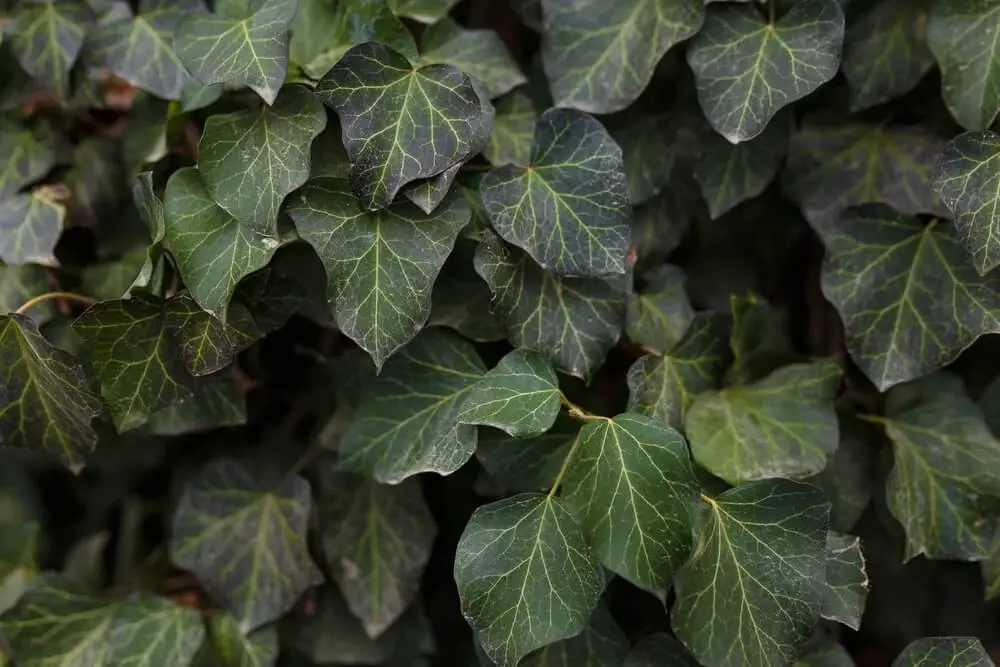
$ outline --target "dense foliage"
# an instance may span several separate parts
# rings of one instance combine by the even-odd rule
[[[1000,110],[1000,0],[214,0],[0,0],[0,554],[0,664],[22,667],[249,667],[353,665],[480,667],[985,666],[1000,641],[1000,438],[1000,336],[1000,273],[1000,136],[990,130]]]

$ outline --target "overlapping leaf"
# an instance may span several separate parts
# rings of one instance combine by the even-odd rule
[[[545,70],[551,85],[556,106],[574,108],[593,113],[604,114],[620,111],[630,105],[650,82],[655,68],[669,49],[698,32],[705,18],[704,2],[700,0],[626,0],[610,3],[599,0],[542,0],[544,32],[542,55]]]
[[[243,634],[275,620],[289,610],[306,589],[321,582],[322,576],[310,557],[306,542],[306,531],[312,501],[308,481],[291,474],[277,484],[261,479],[240,462],[230,459],[215,459],[199,471],[187,484],[173,516],[170,554],[174,564],[193,573],[213,598],[222,603],[233,613]]]
[[[898,383],[918,378],[948,364],[981,335],[1000,331],[1000,278],[991,274],[981,278],[972,264],[952,227],[944,221],[925,225],[919,218],[904,215],[886,206],[871,204],[843,213],[838,220],[815,227],[827,248],[821,278],[824,296],[838,309],[845,326],[847,351],[881,392]]]
[[[483,180],[480,189],[484,205],[494,228],[504,239],[524,249],[544,269],[571,276],[595,276],[624,273],[631,217],[621,150],[600,123],[586,113],[556,107],[543,113],[536,126],[530,168],[511,165],[492,170]]]
[[[422,37],[422,51],[420,60],[424,64],[442,64],[454,66],[474,77],[485,87],[488,97],[493,98],[501,96],[527,81],[520,69],[495,30],[467,30],[451,19],[445,17],[426,28]]]
[[[479,430],[476,455],[479,462],[492,478],[512,491],[536,491],[550,488],[555,480],[564,458],[579,432],[579,422],[561,412],[549,430],[535,438],[515,438],[497,429],[483,428]]]
[[[432,311],[428,322],[428,326],[444,326],[452,328],[470,340],[481,342],[501,340],[506,337],[506,329],[492,309],[490,289],[475,272],[473,261],[476,245],[471,241],[460,237],[434,285],[432,297]]]
[[[195,376],[209,375],[229,365],[237,353],[254,343],[259,336],[249,311],[238,303],[230,307],[226,323],[201,310],[188,295],[182,294],[167,301],[165,305],[164,322],[167,331],[177,343],[181,358],[190,373]]]
[[[95,18],[91,8],[82,0],[60,0],[27,4],[19,8],[12,23],[7,32],[11,37],[11,48],[22,68],[34,79],[60,96],[65,97],[69,92],[70,71],[80,52],[87,32],[94,25]]]
[[[0,200],[0,261],[17,265],[31,263],[53,266],[58,264],[53,252],[62,233],[66,215],[65,206],[59,202],[63,195],[53,188],[43,187],[30,193],[16,194]]]
[[[476,427],[459,423],[458,416],[464,398],[486,370],[474,347],[453,333],[442,329],[433,328],[423,331],[385,365],[379,377],[363,396],[354,420],[344,435],[339,449],[340,465],[343,469],[366,474],[380,482],[394,484],[421,472],[433,472],[444,475],[454,472],[472,456],[476,447]]]
[[[529,94],[521,87],[496,100],[494,122],[491,134],[483,152],[484,156],[492,165],[497,167],[511,164],[524,166],[529,164],[538,112]]]
[[[695,75],[700,105],[713,128],[733,144],[758,136],[780,109],[812,92],[835,76],[838,70],[844,34],[844,15],[837,0],[802,0],[775,22],[767,22],[753,5],[722,4],[710,7],[703,28],[692,41],[687,53],[687,59]]]
[[[59,140],[51,125],[44,120],[29,126],[18,123],[14,117],[0,116],[0,200],[12,195],[23,187],[45,176],[56,163]]]
[[[490,238],[479,245],[475,260],[476,270],[494,293],[494,307],[505,323],[510,341],[518,347],[537,351],[547,356],[559,370],[581,378],[589,378],[601,364],[607,352],[618,340],[624,319],[627,296],[624,286],[616,283],[615,279],[587,278],[581,279],[563,278],[542,270],[525,253],[504,246],[497,238]]]
[[[994,663],[978,638],[970,637],[930,637],[916,640],[907,645],[892,663],[892,667],[994,667]]]
[[[514,667],[530,652],[557,641],[570,638],[582,632],[599,600],[604,584],[604,575],[586,543],[579,522],[560,498],[534,493],[524,493],[481,507],[474,512],[459,541],[456,552],[454,573],[464,615],[476,632],[479,642],[489,657],[500,667]]]
[[[655,269],[642,291],[630,296],[626,318],[626,333],[632,342],[660,351],[671,350],[681,340],[695,316],[694,310],[686,293],[686,277],[683,271],[677,267],[669,264],[665,264]]]
[[[794,657],[797,645],[811,635],[820,616],[824,598],[823,585],[826,570],[825,547],[829,506],[815,487],[785,480],[762,480],[731,489],[713,499],[705,497],[694,521],[695,552],[675,578],[676,601],[671,611],[672,629],[700,663],[710,667],[739,664],[775,667],[787,665]]]
[[[826,596],[822,611],[823,618],[839,622],[857,630],[860,626],[868,590],[868,580],[860,538],[853,536],[830,532],[827,537],[826,584]]]
[[[211,376],[195,382],[192,396],[153,414],[144,425],[137,429],[137,433],[166,436],[176,436],[209,431],[214,429],[242,425],[247,422],[247,409],[246,400],[230,375],[222,373]]]
[[[51,286],[42,267],[32,264],[17,266],[0,265],[0,315],[5,315],[15,311],[30,299],[51,290]],[[41,326],[54,317],[57,311],[55,304],[51,301],[44,301],[32,307],[25,313],[36,325]]]
[[[241,631],[235,618],[229,613],[215,613],[206,618],[207,639],[195,661],[195,667],[275,667],[279,651],[277,627],[273,625],[264,627],[245,635]]]

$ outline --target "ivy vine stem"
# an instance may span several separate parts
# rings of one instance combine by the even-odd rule
[[[560,400],[563,407],[566,408],[568,414],[573,418],[579,421],[584,422],[594,421],[606,419],[605,417],[588,412],[568,399],[565,395],[560,392]]]
[[[551,499],[555,494],[559,487],[571,461],[579,445],[581,437],[577,434],[569,450],[566,454],[562,462],[559,470],[547,494],[547,499]]]
[[[17,314],[24,314],[34,306],[45,301],[55,299],[63,299],[73,301],[88,306],[96,304],[97,300],[90,297],[69,292],[57,291],[52,291],[38,295],[30,299],[18,308],[15,312]]]

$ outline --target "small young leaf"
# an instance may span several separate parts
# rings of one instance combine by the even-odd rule
[[[628,654],[623,667],[663,667],[667,665],[674,667],[701,667],[698,663],[677,639],[664,633],[656,633],[645,638],[636,644]]]
[[[288,476],[277,486],[259,478],[241,462],[230,459],[218,459],[209,463],[188,481],[173,516],[170,555],[174,564],[193,573],[212,597],[232,611],[243,634],[275,620],[289,610],[307,588],[322,582],[323,577],[311,559],[306,542],[306,533],[311,502],[310,486],[301,476]]]
[[[85,35],[94,23],[94,13],[83,0],[54,0],[50,2],[31,3],[20,7],[7,31],[12,36],[11,45],[14,54],[25,72],[61,97],[66,97],[69,92],[69,73],[78,56],[83,45]]]
[[[244,306],[235,303],[231,306],[225,323],[200,309],[188,295],[182,294],[168,300],[165,305],[164,322],[167,332],[177,341],[181,358],[190,374],[196,376],[209,375],[231,364],[237,353],[253,344],[259,336],[250,313]]]
[[[682,270],[670,264],[663,264],[653,272],[642,292],[632,294],[629,298],[626,320],[626,333],[632,342],[657,350],[665,351],[673,349],[683,337],[695,316],[694,310],[686,293],[686,276]]]
[[[830,532],[827,537],[826,584],[826,595],[822,610],[823,618],[842,623],[855,630],[859,629],[868,591],[868,580],[860,539],[853,536]]]
[[[536,491],[548,489],[554,482],[566,454],[579,433],[579,423],[564,413],[560,413],[549,430],[535,438],[525,439],[512,437],[497,429],[481,428],[478,435],[477,459],[489,475],[496,481],[512,491]]]
[[[530,168],[510,165],[493,170],[484,177],[480,189],[484,205],[494,228],[505,240],[522,248],[543,268],[567,276],[596,276],[625,273],[631,216],[621,150],[597,120],[582,112],[556,108],[543,113],[536,126]]]
[[[66,207],[54,199],[54,193],[49,192],[49,188],[43,187],[30,193],[16,194],[0,200],[0,260],[9,264],[18,265],[32,263],[53,266],[59,265],[53,252],[63,230],[66,214]]]
[[[695,551],[675,579],[676,600],[670,616],[675,634],[705,667],[723,667],[734,663],[767,667],[785,666],[793,659],[797,645],[809,637],[818,622],[824,598],[826,528],[829,508],[821,492],[808,485],[784,480],[764,480],[739,486],[703,503],[696,516],[694,531]],[[733,619],[743,619],[743,623],[732,623]]]
[[[519,87],[496,101],[495,108],[495,118],[491,134],[483,153],[487,160],[494,166],[515,165],[526,166],[530,163],[535,128],[538,118],[538,111],[529,94]]]
[[[29,126],[18,123],[14,117],[0,116],[0,201],[18,192],[21,188],[34,182],[46,175],[55,166],[59,145],[59,141],[51,125],[46,121],[41,121]]]
[[[527,82],[527,78],[521,71],[497,32],[492,30],[467,30],[449,18],[444,18],[425,28],[422,38],[422,51],[420,60],[424,65],[441,64],[457,67],[476,79],[484,86],[489,98],[496,98]]]
[[[423,23],[432,24],[445,17],[451,9],[460,0],[388,0],[390,7],[397,16],[410,18]]]
[[[524,493],[478,508],[473,514],[461,536],[456,550],[454,572],[464,615],[476,632],[479,642],[489,657],[500,667],[514,667],[529,653],[548,644],[575,636],[583,631],[598,602],[604,586],[604,575],[586,543],[578,521],[560,498],[534,493]]]
[[[892,664],[892,667],[994,667],[994,663],[979,640],[972,637],[930,637],[914,640],[901,652]]]
[[[555,371],[549,361],[537,353],[526,350],[517,349],[508,354],[473,387],[464,400],[458,418],[459,423],[490,426],[503,430],[512,436],[521,438],[541,435],[551,428],[559,412],[561,396]]]

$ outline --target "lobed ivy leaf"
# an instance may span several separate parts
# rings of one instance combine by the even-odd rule
[[[679,641],[670,635],[659,632],[648,636],[638,642],[627,655],[623,667],[660,667],[667,665],[674,667],[700,667],[699,663],[695,660]]]
[[[341,119],[344,144],[352,163],[352,183],[367,210],[386,208],[405,184],[416,180],[433,177],[480,152],[478,138],[489,135],[483,104],[468,75],[455,67],[436,65],[414,68],[405,56],[384,44],[370,42],[351,48],[317,84],[316,93]]]
[[[242,425],[247,422],[247,410],[246,399],[241,393],[230,375],[219,373],[195,382],[192,396],[159,411],[150,416],[147,422],[137,429],[137,433],[164,436],[175,436],[206,432],[215,429]]]
[[[445,17],[459,0],[388,0],[390,7],[396,15],[413,19],[422,23],[432,24]]]
[[[918,639],[908,644],[892,663],[892,667],[994,667],[994,662],[984,648],[979,639],[971,637],[928,637]]]
[[[826,586],[826,595],[822,610],[823,618],[841,623],[857,631],[860,626],[869,584],[860,538],[854,536],[831,532],[827,535]]]
[[[395,484],[421,472],[433,472],[442,475],[451,474],[468,461],[476,449],[476,428],[457,421],[465,397],[486,370],[473,345],[448,330],[432,328],[421,332],[386,363],[379,377],[364,394],[353,421],[344,434],[339,449],[339,469],[365,474],[382,483]]]
[[[579,433],[579,423],[564,413],[560,413],[549,430],[533,438],[515,438],[495,428],[479,428],[476,458],[490,476],[505,487],[514,491],[536,491],[550,488],[566,455]]]
[[[322,582],[323,578],[310,556],[305,540],[311,503],[310,487],[306,480],[296,475],[287,476],[277,484],[270,483],[241,462],[231,459],[216,459],[207,464],[188,481],[173,515],[169,557],[177,567],[191,571],[214,599],[222,603],[234,614],[242,635],[267,624],[288,612],[305,590]]]
[[[983,560],[989,555],[991,542],[1000,524],[995,509],[1000,498],[1000,475],[988,462],[1000,453],[1000,443],[987,427],[981,409],[966,395],[961,379],[946,373],[936,373],[890,392],[885,418],[880,418],[893,445],[894,463],[886,484],[886,496],[889,509],[906,531],[905,560],[924,554],[931,558],[946,558],[958,560]]]
[[[207,640],[203,645],[199,657],[203,657],[203,662],[195,661],[195,667],[276,667],[279,651],[278,634],[276,625],[263,627],[245,635],[241,632],[237,620],[230,613],[214,613],[206,618]]]
[[[476,251],[475,269],[494,293],[494,308],[505,323],[509,340],[517,347],[536,351],[548,357],[559,370],[576,377],[587,379],[600,367],[606,354],[617,342],[623,324],[627,292],[612,280],[599,278],[563,278],[542,270],[525,253],[504,246],[496,237],[484,240]]]
[[[52,290],[44,269],[40,265],[27,264],[17,266],[0,265],[0,315],[5,315],[15,311],[32,298]],[[30,308],[25,314],[39,327],[55,317],[58,311],[53,301],[43,301]]]
[[[185,293],[168,300],[165,305],[164,324],[166,331],[177,343],[181,358],[189,373],[194,376],[209,375],[230,365],[237,353],[253,344],[259,337],[255,324],[250,313],[245,306],[235,303],[231,306],[225,323],[204,311]]]
[[[981,335],[1000,331],[1000,278],[992,275],[981,277],[971,263],[953,228],[946,223],[926,223],[880,204],[871,204],[847,211],[836,221],[815,226],[827,249],[821,276],[823,295],[836,307],[844,323],[847,349],[856,363],[881,392],[900,382],[916,379],[950,363]]]
[[[610,419],[590,421],[582,427],[565,477],[563,496],[567,505],[580,520],[584,535],[599,561],[611,571],[664,600],[675,572],[686,560],[691,547],[691,534],[687,505],[698,496],[698,479],[691,464],[686,442],[679,433],[644,416],[625,413]]]
[[[655,68],[669,49],[697,33],[706,19],[703,0],[628,0],[612,3],[595,0],[542,0],[543,28],[542,59],[557,107],[569,107],[596,114],[606,114],[621,110],[632,104],[651,81]]]
[[[297,10],[297,0],[260,0],[246,4],[246,14],[238,17],[200,12],[187,12],[177,25],[174,37],[174,50],[188,71],[201,83],[207,85],[234,82],[248,86],[269,105],[274,103],[286,75],[288,62],[288,30]]]
[[[359,618],[369,637],[379,637],[400,617],[417,595],[422,575],[438,530],[424,499],[419,481],[412,478],[392,487],[352,475],[332,474],[325,477],[320,494],[320,513],[324,520],[322,535],[323,554],[352,614]]]
[[[18,9],[8,30],[11,37],[11,49],[24,71],[42,85],[64,98],[68,96],[70,85],[70,71],[77,59],[83,46],[85,36],[95,21],[94,13],[84,0],[54,0],[50,2],[27,3]]]
[[[524,249],[543,268],[566,276],[596,276],[625,273],[631,217],[621,150],[597,120],[583,112],[556,108],[543,112],[536,126],[530,166],[509,165],[492,170],[484,177],[480,187],[483,202],[493,228],[507,241]]]
[[[258,108],[210,116],[206,122],[199,144],[198,170],[212,199],[243,226],[261,236],[278,237],[278,211],[285,197],[308,181],[310,170],[310,146],[326,125],[326,114],[322,105],[310,91],[303,86],[293,85],[284,87],[270,106],[262,105]]]
[[[468,30],[446,16],[429,26],[423,32],[420,62],[425,65],[441,64],[453,66],[464,71],[483,85],[489,98],[497,98],[527,82],[527,78],[522,72],[501,38],[495,30]]]
[[[484,651],[500,667],[516,667],[528,653],[554,642],[570,638],[583,632],[600,598],[604,585],[604,574],[586,543],[579,522],[561,498],[535,493],[524,493],[480,507],[473,513],[457,545],[454,573],[464,616],[473,628]]]
[[[399,202],[384,210],[367,211],[354,195],[346,179],[315,179],[294,196],[287,210],[301,237],[315,249],[326,270],[331,311],[341,330],[369,353],[378,368],[421,330],[431,313],[431,297],[434,283],[453,248],[460,232],[468,223],[471,215],[468,205],[459,192],[452,193],[432,214],[425,214],[410,203]]]
[[[632,342],[656,350],[672,350],[683,337],[696,315],[685,290],[687,278],[682,269],[670,264],[663,264],[653,271],[642,291],[630,295],[626,317],[625,331]]]
[[[927,44],[926,31],[930,1],[926,0],[889,0],[875,5],[851,23],[846,32],[841,67],[851,92],[851,111],[859,111],[893,100],[911,91],[934,64],[934,58]]]
[[[710,7],[703,27],[693,39],[687,52],[687,60],[695,75],[700,105],[712,127],[732,144],[746,141],[760,134],[780,109],[808,95],[835,76],[839,65],[844,34],[844,15],[837,0],[802,0],[776,21],[767,22],[753,5],[722,4]]]
[[[100,415],[103,409],[100,399],[91,389],[89,380],[80,364],[70,355],[48,343],[38,330],[38,325],[27,316],[14,313],[0,316],[0,411],[0,445],[42,449],[71,466],[80,466],[84,454],[94,449],[98,436],[91,426],[92,419]]]
[[[793,660],[797,646],[811,635],[819,619],[824,599],[823,585],[825,569],[825,547],[829,507],[820,491],[808,485],[779,479],[752,482],[727,491],[713,499],[706,496],[695,517],[693,554],[675,578],[676,600],[671,611],[672,629],[698,661],[708,667],[741,664],[779,667]]]
[[[491,134],[482,154],[493,166],[516,165],[526,166],[530,163],[535,128],[538,118],[538,111],[529,94],[522,88],[517,88],[495,102],[495,117]]]
[[[58,261],[54,255],[54,249],[62,233],[66,218],[66,208],[60,201],[63,195],[54,188],[43,186],[30,193],[15,194],[0,200],[0,260],[8,264],[19,265],[33,263],[50,266],[58,266]]]
[[[30,125],[20,124],[14,117],[0,116],[0,201],[15,194],[23,187],[32,183],[45,176],[56,165],[59,138],[48,121],[40,121]]]

